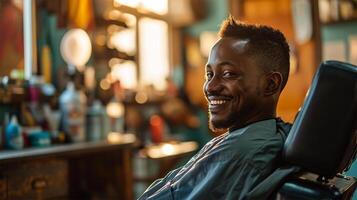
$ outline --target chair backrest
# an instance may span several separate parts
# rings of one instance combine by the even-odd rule
[[[300,166],[305,170],[322,176],[326,178],[331,178],[337,174],[343,172],[350,164],[353,161],[357,145],[357,67],[350,64],[336,61],[326,61],[321,64],[315,76],[309,92],[288,136],[283,149],[283,158],[288,164]]]

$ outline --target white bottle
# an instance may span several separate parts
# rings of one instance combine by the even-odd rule
[[[73,82],[68,82],[66,89],[60,96],[59,100],[61,113],[62,117],[61,124],[62,130],[66,133],[69,138],[71,142],[80,142],[85,141],[86,137],[85,131],[86,119],[86,98],[85,94],[81,91],[75,89]]]

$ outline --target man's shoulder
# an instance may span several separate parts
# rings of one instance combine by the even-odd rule
[[[291,125],[286,123],[279,119],[271,119],[257,122],[249,125],[236,132],[231,133],[229,137],[227,137],[227,142],[230,146],[241,154],[249,155],[256,154],[264,154],[268,152],[278,153],[281,150],[285,141],[287,134],[290,129]]]
[[[213,138],[208,142],[206,144],[202,149],[202,150],[210,148],[214,146],[216,146],[225,139],[228,134],[229,133],[225,133],[223,134],[222,134]]]
[[[237,159],[263,153],[264,154],[267,152],[274,152],[276,153],[280,151],[282,147],[286,137],[287,133],[290,129],[291,125],[282,121],[281,119],[271,119],[254,123],[235,131],[228,133],[223,134],[214,138],[203,147],[199,153],[199,156],[205,155],[219,160]]]
[[[243,135],[249,138],[255,139],[256,137],[260,139],[259,140],[263,139],[280,138],[283,133],[286,137],[291,128],[291,124],[283,121],[283,120],[279,118],[275,118],[273,119],[265,120],[256,122],[249,125],[243,129],[244,131]]]

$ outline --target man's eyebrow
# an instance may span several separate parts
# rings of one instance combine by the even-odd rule
[[[230,65],[228,66],[232,66],[236,65],[231,62],[227,61],[225,61],[218,63],[217,67],[218,66],[223,66]]]
[[[227,61],[224,61],[217,64],[218,67],[227,66],[227,65],[230,66],[235,66],[235,64],[231,62]],[[205,66],[206,70],[207,68],[210,69],[212,68],[211,64],[206,64]]]

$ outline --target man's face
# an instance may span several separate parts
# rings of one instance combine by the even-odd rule
[[[255,64],[254,57],[248,55],[246,51],[247,49],[248,40],[242,40],[231,38],[223,38],[216,42],[216,43],[211,50],[206,67],[206,80],[204,84],[204,92],[209,105],[208,109],[210,117],[210,123],[211,129],[223,129],[242,126],[255,121],[261,112],[264,105],[263,101],[264,77],[263,71]]]

